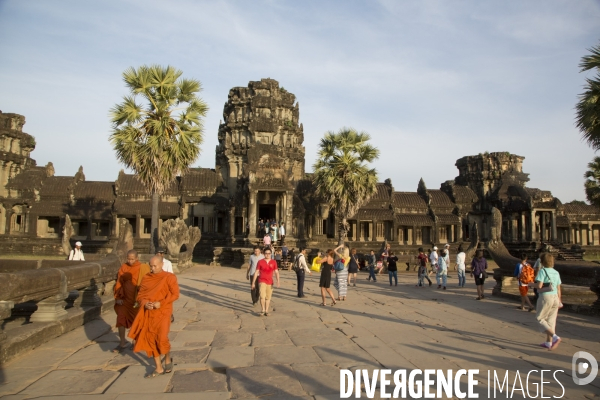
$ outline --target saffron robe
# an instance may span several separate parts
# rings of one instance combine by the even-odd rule
[[[168,337],[173,309],[173,302],[179,298],[179,288],[176,276],[174,274],[163,271],[156,274],[147,274],[143,279],[139,290],[137,299],[140,309],[130,330],[128,336],[135,340],[134,351],[136,352],[145,351],[150,358],[169,353],[171,347]],[[160,308],[148,310],[144,306],[149,302],[160,302]]]
[[[114,295],[115,299],[123,300],[123,304],[119,305],[115,304],[114,309],[117,314],[117,318],[116,327],[124,327],[128,329],[131,327],[139,309],[134,307],[136,300],[137,293],[143,277],[150,272],[150,268],[147,264],[143,264],[138,260],[131,266],[126,263],[121,266],[119,270],[117,280],[114,289]]]

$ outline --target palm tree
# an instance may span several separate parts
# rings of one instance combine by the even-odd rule
[[[596,69],[597,74],[593,79],[586,78],[585,92],[579,96],[579,101],[576,106],[577,113],[576,124],[582,134],[583,139],[595,150],[600,150],[600,45],[589,49],[591,54],[583,57],[580,64],[581,72]]]
[[[587,199],[590,203],[600,208],[600,157],[595,157],[588,165],[589,170],[583,175],[586,179],[585,184],[585,191]]]
[[[209,110],[205,102],[196,95],[202,90],[199,80],[180,78],[183,72],[170,66],[165,68],[158,65],[127,69],[122,75],[130,93],[123,98],[123,102],[114,106],[110,111],[110,116],[113,127],[110,141],[114,148],[118,160],[127,167],[133,170],[152,198],[151,240],[150,253],[154,254],[154,247],[158,241],[159,198],[170,185],[180,176],[186,172],[189,167],[198,157],[203,139],[203,118]]]
[[[379,150],[368,143],[370,136],[367,132],[358,132],[351,128],[343,128],[337,133],[327,132],[321,140],[318,158],[313,167],[314,169],[313,181],[316,187],[316,194],[328,203],[338,222],[338,245],[343,244],[347,236],[348,230],[347,218],[355,214],[358,210],[376,192],[377,178],[377,173],[375,169],[369,167],[368,163],[372,162],[379,157]]]

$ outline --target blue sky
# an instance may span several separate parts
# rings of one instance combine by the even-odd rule
[[[531,174],[529,186],[550,190],[564,202],[584,198],[583,175],[594,154],[581,140],[574,123],[574,106],[588,74],[579,72],[579,59],[600,41],[600,3],[596,1],[248,1],[104,1],[0,0],[0,110],[26,115],[25,131],[37,137],[37,149],[31,154],[41,166],[52,160],[58,175],[74,175],[81,164],[88,180],[115,181],[120,168],[107,139],[111,131],[107,111],[127,93],[120,77],[125,68],[147,64],[173,65],[203,84],[202,96],[209,105],[201,156],[193,166],[213,167],[218,126],[229,89],[269,76],[296,95],[300,105],[300,119],[304,126],[308,173],[315,158],[318,143],[324,132],[348,126],[370,133],[382,156],[375,164],[381,181],[390,177],[396,190],[415,191],[420,177],[433,189],[459,173],[454,165],[458,158],[487,151],[507,151],[525,156],[524,171]]]

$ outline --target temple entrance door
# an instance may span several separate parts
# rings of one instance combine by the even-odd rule
[[[264,221],[274,219],[276,219],[276,205],[274,204],[259,204],[259,219],[261,219]]]

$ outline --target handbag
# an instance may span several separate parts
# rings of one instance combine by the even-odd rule
[[[543,283],[543,284],[542,288],[537,289],[538,293],[543,293],[555,291],[552,283],[550,282],[547,283]],[[542,269],[546,275],[546,276],[549,280],[549,277],[546,271],[545,272],[545,268],[542,268]]]

